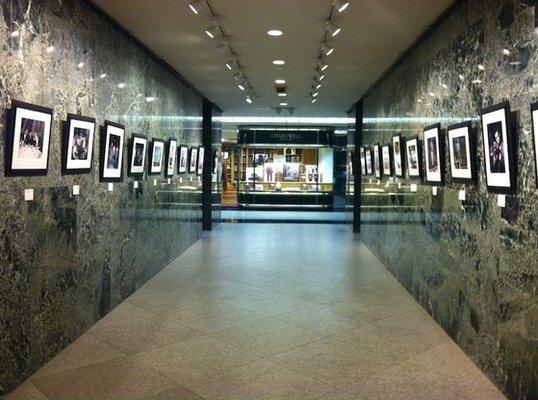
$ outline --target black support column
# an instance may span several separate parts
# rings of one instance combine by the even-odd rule
[[[203,230],[212,230],[212,148],[212,116],[213,104],[205,98],[203,100],[203,112],[202,135],[202,144],[205,150],[204,152],[203,169],[202,180],[203,184],[202,191],[202,222]]]
[[[355,146],[353,154],[353,167],[355,172],[354,177],[354,189],[353,212],[353,232],[360,232],[361,226],[361,210],[362,180],[362,166],[360,160],[360,149],[362,145],[363,129],[363,100],[361,99],[355,104],[355,119],[354,142]]]

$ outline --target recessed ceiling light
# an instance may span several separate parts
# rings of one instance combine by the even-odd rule
[[[280,36],[284,33],[282,31],[275,29],[271,29],[273,30],[270,30],[266,33],[270,36],[274,36],[275,37]]]
[[[349,5],[349,1],[343,0],[333,0],[333,4],[337,9],[339,13],[341,13],[346,9],[347,9]]]
[[[276,82],[274,83],[279,84],[286,84],[286,80],[282,79],[278,79],[274,81]]]
[[[282,102],[278,104],[281,106],[286,106],[289,104],[285,102]]]
[[[201,5],[201,0],[191,0],[188,5],[190,9],[193,13],[197,15],[199,13],[200,3]]]
[[[283,97],[287,96],[287,93],[278,93],[278,96]]]
[[[284,65],[285,63],[285,61],[283,60],[273,60],[273,64],[276,65]]]

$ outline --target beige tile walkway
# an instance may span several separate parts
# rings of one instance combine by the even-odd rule
[[[342,225],[225,224],[201,240],[120,305],[9,395],[6,400],[147,399],[323,399],[488,400],[505,398],[367,249]]]

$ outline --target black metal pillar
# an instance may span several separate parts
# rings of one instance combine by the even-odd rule
[[[352,163],[353,163],[354,175],[354,188],[353,211],[353,232],[360,232],[361,226],[361,206],[362,184],[362,166],[360,160],[360,149],[362,145],[363,129],[363,100],[361,99],[355,104],[355,120],[354,141],[355,147],[354,147]]]

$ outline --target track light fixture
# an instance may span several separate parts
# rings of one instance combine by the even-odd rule
[[[230,50],[229,43],[228,39],[225,38],[224,40],[219,43],[216,47],[217,53],[221,54],[225,54],[229,52]]]
[[[205,33],[212,39],[213,39],[219,36],[221,33],[220,27],[217,20],[215,19],[212,24],[207,27],[206,26]]]
[[[241,71],[237,71],[239,72],[234,73],[234,79],[240,82],[242,82],[244,79],[244,75]]]
[[[326,56],[330,56],[333,53],[334,49],[333,47],[326,42],[324,40],[321,45],[321,50]]]
[[[327,69],[328,65],[324,60],[320,59],[318,61],[318,67],[321,72],[325,71]]]
[[[250,104],[252,103],[252,100],[250,96],[247,96],[246,98],[246,102]]]
[[[349,1],[343,0],[333,0],[333,6],[337,9],[339,13],[341,13],[347,9],[350,3]]]
[[[326,30],[330,35],[331,37],[335,37],[341,32],[341,28],[330,20],[329,19],[326,23]]]
[[[235,58],[231,58],[233,59],[228,60],[225,65],[229,70],[233,70],[238,67],[237,59]]]
[[[324,79],[325,75],[322,73],[318,71],[317,70],[315,77],[316,81],[320,82]]]
[[[314,88],[316,89],[314,90],[319,90],[321,88],[322,84],[320,82],[314,81],[313,89]]]
[[[200,8],[201,4],[201,0],[193,0],[188,3],[188,6],[193,13],[197,15],[198,15]]]

